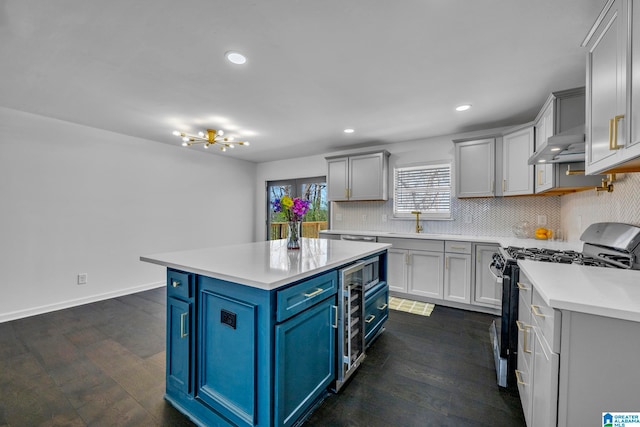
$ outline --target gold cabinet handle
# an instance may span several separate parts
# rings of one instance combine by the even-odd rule
[[[188,312],[186,312],[181,314],[180,319],[180,338],[184,338],[188,336],[188,331],[186,331],[186,327],[185,327],[187,322],[185,320],[188,315]]]
[[[618,122],[625,117],[622,115],[617,115],[612,119],[611,119],[609,124],[610,128],[610,150],[615,150],[619,149],[623,147],[622,145],[618,145]]]
[[[172,285],[175,289],[176,288],[181,285],[180,281],[174,280],[172,281]]]
[[[521,282],[517,282],[517,287],[521,290],[528,290],[530,289],[523,284]]]
[[[502,191],[505,192],[506,184],[506,179],[503,179],[502,184]]]
[[[517,326],[519,331],[523,332],[523,348],[524,352],[529,353],[531,353],[531,351],[528,347],[528,330],[530,327],[526,325],[521,321],[517,320],[516,323]]]
[[[534,315],[538,316],[539,317],[547,317],[540,311],[540,307],[536,305],[531,305],[531,309]]]
[[[527,385],[522,379],[522,375],[521,371],[517,370],[515,370],[516,380],[517,378],[517,383],[523,385]]]
[[[544,170],[543,169],[539,169],[538,172],[538,186],[544,185],[543,184],[543,180],[542,176],[544,172]]]
[[[465,250],[467,248],[464,246],[460,246],[450,245],[451,249],[461,250]]]
[[[384,303],[386,304],[384,304],[381,306],[377,307],[379,311],[385,310],[388,306],[388,304]]]
[[[449,268],[449,257],[445,257],[445,270],[448,270]]]
[[[374,320],[376,316],[372,314],[368,316],[365,320],[366,323],[370,323]]]
[[[317,288],[316,290],[310,293],[305,293],[304,296],[308,298],[315,296],[323,292],[323,289],[321,288]]]

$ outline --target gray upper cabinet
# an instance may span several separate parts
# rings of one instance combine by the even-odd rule
[[[584,171],[584,153],[578,145],[582,145],[585,120],[585,87],[580,87],[551,93],[535,120],[535,150],[539,150],[547,145],[549,138],[554,137],[575,139],[579,136],[580,141],[571,144],[577,148],[568,150],[565,154],[560,154],[557,158],[563,158],[562,162],[535,163],[535,194],[559,195],[592,188],[600,184],[601,176],[586,176],[582,173],[567,173],[569,167],[573,172]]]
[[[495,137],[484,139],[465,141],[454,141],[455,145],[455,161],[456,195],[459,198],[482,197],[491,197],[495,196],[495,163],[496,141]]]
[[[527,164],[529,158],[534,152],[534,127],[530,125],[526,127],[503,135],[503,169],[502,190],[503,196],[528,195],[533,194],[534,190],[533,175],[533,167]]]
[[[582,45],[587,47],[586,88],[586,171],[590,174],[608,172],[640,172],[640,102],[635,101],[640,98],[640,42],[640,23],[640,5],[628,0],[609,0]]]
[[[543,107],[537,118],[535,125],[535,149],[541,146],[546,142],[548,138],[554,134],[554,103],[552,98],[550,97]],[[534,193],[540,193],[550,189],[554,186],[553,177],[554,163],[544,163],[534,165]]]
[[[347,156],[339,156],[327,157],[327,169],[328,201],[388,200],[388,163],[389,153],[384,151]]]

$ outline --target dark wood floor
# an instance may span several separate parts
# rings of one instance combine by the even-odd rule
[[[194,425],[164,401],[165,290],[153,290],[38,316],[0,324],[0,426],[190,426]],[[430,318],[392,311],[385,332],[371,348],[363,365],[348,386],[338,395],[330,395],[306,422],[308,426],[525,426],[517,392],[496,387],[488,335],[489,324],[494,317],[437,306]]]

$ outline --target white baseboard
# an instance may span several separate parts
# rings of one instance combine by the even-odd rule
[[[32,316],[46,313],[68,308],[122,296],[157,288],[165,286],[167,282],[161,281],[115,291],[91,296],[78,299],[70,300],[53,304],[5,313],[0,313],[0,323],[6,322]]]

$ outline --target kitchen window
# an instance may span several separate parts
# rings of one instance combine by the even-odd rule
[[[426,164],[394,168],[394,191],[393,212],[395,218],[413,218],[412,211],[421,211],[421,218],[428,219],[451,219],[451,163],[438,163],[436,164]]]
[[[283,239],[287,237],[287,224],[286,219],[283,214],[273,211],[273,202],[285,195],[292,197],[299,197],[311,202],[310,209],[304,217],[302,224],[302,237],[319,237],[319,232],[328,228],[329,206],[327,199],[327,186],[325,177],[313,177],[307,178],[273,181],[266,182],[267,220],[267,240]]]

